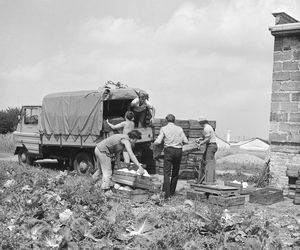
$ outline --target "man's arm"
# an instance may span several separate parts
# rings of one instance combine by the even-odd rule
[[[128,154],[129,154],[130,158],[134,164],[135,163],[137,166],[141,167],[142,164],[140,163],[139,162],[134,154],[132,150],[131,143],[126,139],[122,139],[121,141],[124,145],[126,149]]]
[[[202,146],[200,145],[206,144],[210,141],[211,137],[211,131],[208,131],[208,130],[204,128],[204,140],[199,143],[199,146]]]
[[[117,129],[122,128],[125,126],[125,121],[122,122],[115,125],[111,124],[108,120],[109,119],[106,120],[108,125],[113,129]]]
[[[163,130],[161,127],[160,132],[157,138],[154,142],[154,144],[159,145],[162,143],[164,136]]]
[[[182,137],[181,135],[183,144],[188,144],[189,142],[182,128]]]
[[[136,98],[132,100],[130,104],[131,108],[132,107],[136,106],[139,101],[139,98]]]
[[[150,112],[151,116],[151,120],[152,122],[155,116],[155,111],[156,111],[153,105],[147,100],[145,101],[148,108]]]

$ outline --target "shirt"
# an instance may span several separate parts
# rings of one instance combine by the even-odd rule
[[[161,144],[163,140],[164,142],[164,147],[171,147],[178,148],[182,148],[183,144],[188,144],[188,140],[184,133],[182,128],[178,126],[173,123],[169,122],[166,126],[162,127],[160,130],[159,136],[157,138],[154,143],[157,144]]]
[[[209,143],[216,143],[216,138],[215,133],[211,125],[207,124],[205,124],[204,128],[203,133],[205,137],[205,139],[208,138],[210,138],[208,142]]]
[[[153,107],[151,103],[147,100],[144,100],[146,101],[142,104],[139,103],[139,98],[134,98],[136,99],[132,100],[131,105],[132,106],[134,111],[136,112],[140,112],[145,110],[148,107],[150,109],[154,108]]]
[[[125,139],[129,140],[129,139],[128,135],[122,134],[115,134],[109,137],[97,144],[97,148],[98,148],[100,152],[104,152],[111,153],[111,154],[120,152],[124,150],[125,146],[122,142],[121,144],[121,140]]]

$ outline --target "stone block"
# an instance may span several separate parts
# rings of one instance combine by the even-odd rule
[[[294,103],[288,102],[282,102],[284,103],[280,103],[280,111],[285,112],[295,112],[299,111],[299,104],[295,102]]]
[[[288,113],[275,113],[271,112],[270,115],[270,121],[283,122],[287,122],[288,120]]]
[[[274,62],[273,67],[273,72],[278,71],[282,71],[283,67],[282,64],[283,66],[282,62]]]
[[[280,81],[285,81],[290,80],[290,72],[273,72],[273,80]]]
[[[300,71],[295,71],[297,72],[290,72],[290,80],[293,81],[300,81]]]
[[[295,113],[290,113],[289,116],[289,121],[292,122],[299,122],[300,124],[300,112],[293,112]]]
[[[279,112],[281,110],[280,107],[280,103],[276,102],[272,102],[271,105],[271,112]]]
[[[290,94],[288,93],[272,93],[271,100],[273,102],[289,102],[290,100]]]
[[[291,96],[291,101],[300,102],[300,92],[296,93],[292,93]]]
[[[300,123],[279,123],[279,131],[282,132],[289,132],[291,134],[297,134],[295,135],[299,134],[300,130]]]
[[[284,132],[288,133],[290,130],[290,123],[286,123],[283,122],[279,123],[279,132]]]
[[[300,81],[288,81],[286,82],[281,82],[281,85],[279,90],[284,91],[300,91]],[[274,86],[274,81],[273,84]]]
[[[282,51],[283,43],[283,37],[275,37],[274,44],[274,51]]]
[[[269,136],[270,141],[273,142],[287,142],[288,136],[288,134],[286,133],[270,133]]]
[[[300,37],[294,36],[289,36],[287,37],[283,37],[283,43],[282,47],[285,48],[290,48],[294,50],[295,49],[299,48],[300,43],[299,38]]]
[[[296,60],[300,60],[300,50],[297,50],[293,51],[293,59]]]
[[[273,81],[272,86],[272,92],[277,92],[281,91],[281,86],[283,82],[281,81]]]
[[[292,143],[299,143],[300,141],[300,136],[299,132],[297,133],[295,132],[293,133],[294,132],[290,133],[288,137],[288,141]]]
[[[298,62],[288,61],[284,62],[283,63],[283,71],[299,70],[299,67]]]
[[[281,51],[275,52],[274,53],[274,60],[275,62],[282,61],[289,61],[293,59],[293,53],[290,49],[289,51],[279,52]]]
[[[271,122],[273,121],[270,122],[269,133],[279,132],[279,127],[278,122]]]

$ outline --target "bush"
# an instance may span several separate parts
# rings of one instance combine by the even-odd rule
[[[18,123],[18,115],[20,114],[21,110],[20,108],[8,108],[8,109],[0,111],[0,133],[2,134],[6,134],[15,131]]]

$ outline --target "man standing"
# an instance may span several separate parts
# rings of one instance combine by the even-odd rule
[[[164,175],[163,188],[163,192],[165,192],[165,199],[175,194],[178,178],[180,165],[182,154],[182,148],[183,144],[188,144],[188,140],[184,133],[182,128],[174,124],[175,120],[175,116],[172,114],[168,114],[166,117],[168,124],[160,129],[159,135],[154,143],[158,145],[164,142]]]
[[[200,124],[200,125],[204,126],[203,133],[204,139],[201,141],[199,138],[197,141],[199,144],[199,148],[201,145],[205,145],[205,149],[202,163],[200,167],[200,173],[199,178],[200,182],[202,182],[207,171],[210,171],[205,166],[213,168],[213,169],[210,169],[212,173],[211,175],[207,175],[213,177],[208,180],[204,180],[207,182],[215,182],[215,167],[214,169],[215,164],[215,153],[216,153],[218,149],[216,141],[216,137],[215,132],[211,125],[209,125],[208,120],[205,118],[199,118],[198,120]]]
[[[154,106],[150,103],[148,99],[148,95],[142,92],[140,93],[138,93],[138,97],[133,100],[130,105],[130,106],[134,113],[134,117],[135,127],[142,127],[146,126],[145,122],[148,110],[150,113],[151,117],[150,122],[152,122],[154,118],[155,114],[155,110]]]

